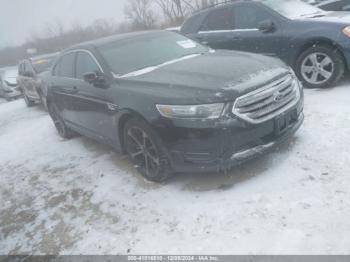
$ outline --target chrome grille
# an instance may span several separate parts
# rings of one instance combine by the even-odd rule
[[[232,110],[233,114],[244,120],[254,124],[258,124],[269,120],[297,104],[300,98],[299,82],[290,73],[282,78],[262,88],[237,98]]]

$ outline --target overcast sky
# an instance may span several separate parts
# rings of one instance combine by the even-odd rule
[[[83,25],[87,25],[97,19],[103,18],[108,19],[112,19],[116,21],[121,21],[124,19],[123,10],[124,3],[128,0],[0,0],[0,47],[22,44],[32,33],[40,34],[47,23],[53,24],[59,21],[66,27],[75,22],[78,22]]]

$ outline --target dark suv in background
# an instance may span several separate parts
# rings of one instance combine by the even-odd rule
[[[215,49],[225,49],[246,51],[279,57],[295,69],[298,76],[307,87],[327,87],[336,83],[348,68],[350,61],[350,30],[349,15],[341,12],[327,12],[316,7],[297,0],[267,0],[255,1],[236,1],[224,5],[220,5],[203,10],[195,14],[184,23],[181,29],[181,33]]]
[[[301,85],[291,69],[278,59],[259,55],[239,52],[211,50],[179,34],[165,31],[161,32],[136,33],[111,37],[81,44],[62,52],[51,71],[48,104],[49,112],[60,135],[65,138],[72,137],[77,132],[112,146],[117,150],[126,152],[142,175],[153,181],[162,181],[174,172],[227,170],[234,165],[270,150],[292,136],[303,122],[303,93]]]
[[[350,1],[348,0],[314,0],[313,2],[309,2],[312,4],[324,10],[329,11],[350,11]]]
[[[46,84],[46,78],[47,72],[51,66],[54,60],[58,55],[58,53],[52,53],[54,54],[49,54],[38,56],[24,60],[19,63],[18,70],[18,76],[17,80],[20,88],[23,94],[23,97],[28,107],[33,106],[37,102],[42,103],[46,108],[46,97],[47,93]]]

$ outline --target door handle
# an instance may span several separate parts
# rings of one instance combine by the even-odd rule
[[[238,41],[244,40],[243,39],[243,38],[239,36],[234,36],[230,38],[233,40]]]
[[[72,90],[72,94],[74,94],[78,93],[79,90],[78,89],[76,86],[73,86]]]

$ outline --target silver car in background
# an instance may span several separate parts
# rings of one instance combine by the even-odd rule
[[[47,71],[51,66],[52,62],[54,61],[58,54],[59,53],[53,53],[34,57],[21,61],[18,66],[18,75],[17,80],[27,106],[30,107],[37,103],[41,103],[46,109],[46,93],[47,95],[46,83],[45,83]]]
[[[22,94],[19,89],[17,81],[18,71],[17,67],[8,67],[6,68],[1,68],[0,71],[0,97],[2,97],[9,101],[16,98],[20,97]]]

